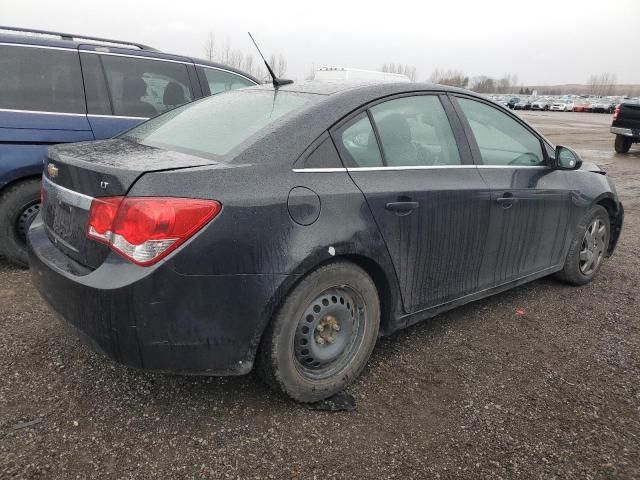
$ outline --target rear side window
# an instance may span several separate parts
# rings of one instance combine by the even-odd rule
[[[254,83],[240,76],[224,71],[211,68],[203,68],[204,73],[211,95],[223,92],[256,85]]]
[[[174,62],[125,57],[102,55],[101,57],[105,72],[114,115],[140,117],[152,117],[189,102],[193,100],[187,68],[185,64]]]
[[[376,138],[372,126],[366,113],[362,113],[340,130],[338,134],[347,166],[364,167],[381,167],[383,163]]]
[[[545,161],[540,140],[529,130],[505,113],[498,109],[477,101],[463,98],[456,98],[470,125],[479,148],[483,164],[501,166],[539,166],[544,165]]]
[[[10,46],[0,46],[0,108],[7,109],[85,114],[86,112],[79,59],[77,52],[51,49]]]
[[[456,143],[448,118],[438,97],[431,95],[420,95],[391,100],[374,106],[371,111],[381,142],[385,161],[387,166],[419,166],[442,165],[459,165],[461,162]]]
[[[279,119],[302,107],[309,102],[311,97],[290,92],[272,91],[238,90],[208,97],[165,114],[142,124],[128,131],[123,138],[146,145],[201,156],[207,158],[224,155],[241,144],[252,136]]]

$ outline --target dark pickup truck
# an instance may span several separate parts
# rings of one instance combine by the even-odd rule
[[[617,153],[625,154],[629,151],[632,144],[640,142],[640,103],[622,103],[616,107],[613,117],[613,121],[611,126],[610,131],[616,135],[614,146]]]

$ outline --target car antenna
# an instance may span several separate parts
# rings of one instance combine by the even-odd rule
[[[258,46],[256,42],[250,32],[247,32],[257,50],[265,65],[272,79],[273,85],[276,89],[281,86],[293,83],[293,80],[287,79],[281,79],[277,78],[271,67],[263,55]]]

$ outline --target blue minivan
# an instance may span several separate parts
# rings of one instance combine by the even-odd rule
[[[110,138],[146,120],[190,101],[227,90],[256,85],[260,81],[248,74],[233,68],[212,62],[164,53],[140,44],[62,33],[0,26],[0,253],[15,264],[26,265],[25,239],[28,226],[38,213],[40,205],[40,179],[47,147],[54,144]]]

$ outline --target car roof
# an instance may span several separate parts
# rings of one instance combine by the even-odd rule
[[[104,39],[104,41],[96,40],[79,36],[73,39],[54,38],[53,34],[40,34],[36,35],[21,33],[2,33],[3,27],[0,26],[0,44],[6,44],[25,45],[38,47],[79,50],[103,50],[108,47],[109,52],[140,57],[145,57],[187,62],[229,71],[247,78],[257,84],[261,83],[259,79],[239,69],[226,65],[202,59],[166,53],[141,44],[131,43],[125,41],[111,40]]]
[[[368,94],[373,98],[402,93],[407,93],[425,91],[434,91],[463,93],[483,98],[473,92],[454,87],[437,84],[426,83],[388,82],[362,81],[364,82],[306,80],[304,81],[298,81],[282,86],[278,87],[278,91],[286,91],[307,94],[331,96],[335,95],[346,96],[356,96],[361,97]],[[270,83],[251,88],[257,89],[270,90],[274,90],[274,88]]]

